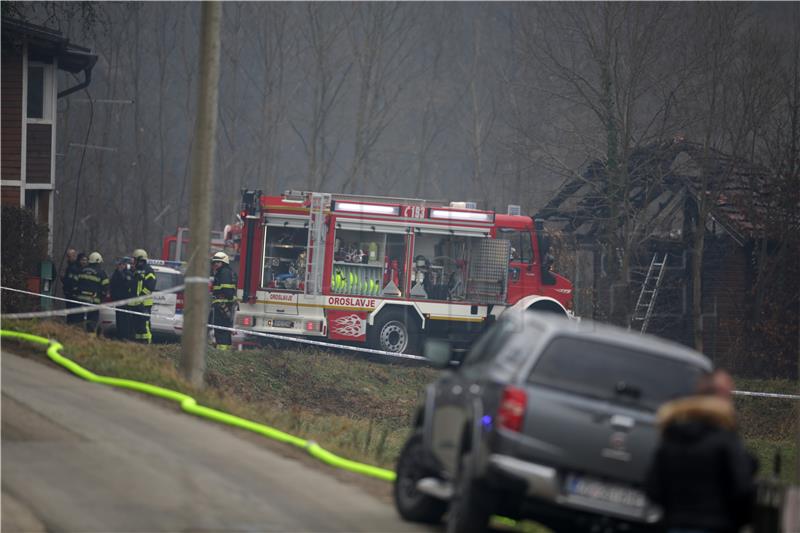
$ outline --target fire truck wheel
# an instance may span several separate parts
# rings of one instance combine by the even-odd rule
[[[375,349],[389,352],[418,354],[421,334],[417,320],[409,313],[402,310],[394,309],[385,311],[377,317],[373,326],[368,329],[369,345]]]

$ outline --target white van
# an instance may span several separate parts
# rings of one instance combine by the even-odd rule
[[[154,336],[167,339],[175,339],[182,334],[184,295],[182,291],[176,293],[158,294],[153,295],[153,306],[151,312],[151,330]],[[169,262],[156,260],[147,261],[156,274],[156,293],[160,292],[183,284],[183,274],[178,269],[159,264]],[[116,313],[113,309],[101,308],[100,313],[100,328],[105,335],[113,335],[116,329]]]

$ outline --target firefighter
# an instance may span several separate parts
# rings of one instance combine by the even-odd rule
[[[104,297],[108,294],[109,280],[101,265],[103,260],[101,254],[95,251],[90,254],[78,277],[77,292],[77,299],[88,304],[100,304]],[[99,323],[99,309],[95,308],[86,312],[86,331],[97,335]]]
[[[152,309],[153,301],[151,295],[155,290],[156,286],[156,275],[152,268],[147,264],[148,259],[147,252],[142,249],[136,249],[132,254],[135,264],[135,269],[133,273],[134,287],[134,296],[141,296],[145,297],[139,302],[132,306],[132,310],[145,315],[132,315],[132,322],[135,341],[150,344],[152,340],[152,335],[150,327],[150,314]]]
[[[61,278],[64,298],[68,300],[76,300],[78,278],[81,268],[78,257],[79,257],[78,251],[71,247],[66,253],[67,265],[64,274]],[[83,322],[83,314],[79,313],[74,313],[66,316],[66,320],[67,324],[76,324]],[[66,309],[72,309],[81,305],[72,301],[67,301],[65,304]]]
[[[125,300],[134,296],[135,286],[134,278],[130,263],[130,258],[124,257],[117,260],[116,268],[111,277],[110,284],[111,301]],[[130,305],[123,305],[118,307],[115,313],[116,335],[120,340],[128,340],[133,338],[132,331],[132,320],[133,316],[126,312],[132,309]]]
[[[215,326],[232,327],[236,300],[236,277],[229,265],[229,256],[223,252],[216,252],[211,260],[214,277],[212,285],[212,305],[209,322]],[[230,331],[215,329],[214,334],[216,347],[221,350],[228,350],[232,344]]]

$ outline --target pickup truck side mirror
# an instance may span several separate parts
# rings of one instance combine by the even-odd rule
[[[453,352],[451,343],[446,340],[429,338],[425,340],[424,349],[424,355],[434,367],[442,369],[447,367],[453,357]]]

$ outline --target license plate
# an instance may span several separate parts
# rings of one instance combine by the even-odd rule
[[[288,320],[274,319],[276,320],[272,320],[272,327],[289,328],[293,328],[294,325],[292,320]]]
[[[592,499],[641,509],[645,507],[646,503],[646,499],[643,493],[637,490],[622,485],[618,485],[578,475],[568,475],[566,479],[565,486],[566,491],[570,494]]]
[[[174,308],[166,305],[154,305],[152,308],[152,312],[154,315],[165,316],[170,316],[175,314]]]

